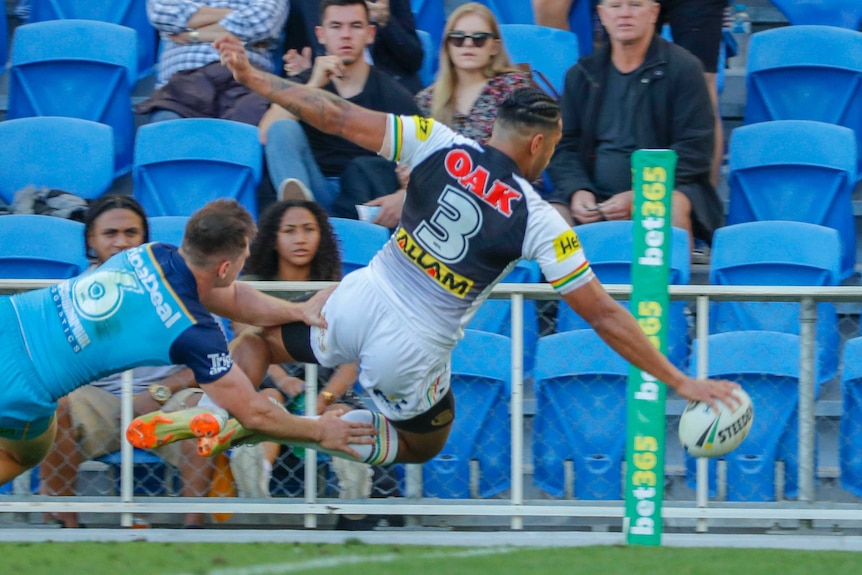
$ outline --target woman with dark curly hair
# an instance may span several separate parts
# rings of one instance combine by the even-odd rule
[[[336,237],[325,211],[318,203],[311,201],[282,201],[269,206],[260,217],[258,232],[250,247],[250,255],[244,267],[244,279],[250,280],[313,281],[338,281],[341,277],[341,263]]]
[[[336,237],[325,211],[318,203],[311,201],[280,201],[268,207],[260,217],[258,233],[250,247],[250,255],[245,264],[243,279],[261,281],[338,281],[341,277],[341,261]],[[293,454],[296,448],[266,442],[262,454],[255,447],[236,450],[232,460],[232,468],[241,493],[253,497],[269,497],[269,481],[275,461],[280,455],[283,466],[295,469],[301,464]],[[271,365],[261,388],[269,395],[286,404],[291,411],[304,412],[304,367],[298,364]],[[323,368],[319,369],[321,389],[317,399],[318,414],[337,401],[352,407],[362,404],[350,389],[357,378],[357,364],[340,365],[335,371]],[[368,465],[346,462],[349,466],[347,482],[354,483],[357,476],[367,478],[362,487],[370,488],[370,473]],[[341,483],[345,483],[341,468],[335,468]],[[234,325],[237,334],[247,326]],[[337,465],[345,467],[340,460]]]

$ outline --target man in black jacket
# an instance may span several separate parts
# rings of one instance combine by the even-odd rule
[[[715,229],[723,224],[723,208],[709,177],[714,145],[714,120],[712,106],[700,62],[684,49],[669,43],[653,33],[660,6],[655,0],[602,0],[598,7],[599,16],[610,38],[609,45],[582,59],[568,71],[562,99],[563,135],[548,169],[554,192],[553,201],[568,220],[580,223],[631,218],[633,196],[630,157],[635,150],[645,148],[666,148],[675,150],[678,155],[672,213],[672,225],[688,230],[691,236],[710,242]]]

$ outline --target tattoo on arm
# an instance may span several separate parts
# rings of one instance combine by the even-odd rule
[[[311,88],[283,78],[272,76],[269,89],[265,96],[271,100],[282,106],[299,119],[327,132],[335,133],[331,130],[337,126],[340,134],[343,116],[351,104],[340,97],[325,90]],[[328,125],[329,129],[323,129]]]

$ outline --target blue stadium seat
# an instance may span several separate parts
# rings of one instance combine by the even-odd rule
[[[331,217],[330,222],[338,238],[342,261],[342,277],[357,269],[367,266],[371,260],[390,238],[390,231],[386,228],[379,225],[352,219]]]
[[[38,464],[37,466],[30,470],[29,485],[29,494],[38,495],[40,490],[40,472]],[[8,495],[13,494],[14,480],[1,485],[0,486],[0,495]]]
[[[761,220],[790,220],[823,225],[838,230],[842,244],[841,278],[849,277],[855,272],[856,230],[852,205],[852,196],[856,181],[857,148],[853,131],[838,125],[802,120],[777,120],[740,127],[732,132],[729,148],[729,200],[728,225]]]
[[[536,398],[533,452],[535,485],[559,498],[572,486],[565,485],[565,461],[571,461],[574,469],[574,496],[579,499],[596,500],[619,500],[622,496],[622,462],[624,457],[626,436],[626,393],[629,364],[606,344],[591,330],[578,330],[541,337],[537,347],[535,374]]]
[[[0,19],[0,74],[4,73],[7,69],[8,51],[9,40],[8,39],[8,25],[6,17]]]
[[[87,20],[56,20],[24,25],[17,28],[13,40],[10,73],[7,118],[13,119],[37,116],[63,116],[79,118],[107,124],[113,128],[115,161],[114,172],[117,177],[131,170],[134,133],[134,121],[131,106],[131,92],[137,79],[136,34],[134,30],[114,24]]]
[[[257,200],[256,191],[262,175],[262,147],[258,140],[256,127],[233,121],[220,119],[198,118],[155,123],[142,126],[138,129],[133,168],[134,195],[150,216],[171,215],[188,216],[208,202],[220,198],[231,198],[236,200],[257,218]]]
[[[76,276],[87,269],[88,263],[85,256],[84,225],[79,222],[52,216],[36,215],[7,215],[0,218],[0,279],[66,279]]]
[[[631,272],[633,232],[631,221],[611,221],[580,225],[575,228],[591,266],[599,280],[604,284],[631,284]],[[689,332],[685,301],[673,301],[670,306],[668,329],[668,356],[674,364],[681,368],[685,367],[688,356]],[[673,227],[669,283],[673,285],[687,285],[690,280],[689,236],[685,230]],[[591,329],[589,325],[568,306],[561,303],[558,309],[557,332],[583,329]],[[629,304],[624,300],[623,305]]]
[[[189,216],[157,216],[148,218],[150,241],[167,243],[177,246],[181,245],[186,225],[189,219]]]
[[[835,26],[857,31],[862,27],[862,4],[857,0],[771,0],[772,4],[778,8],[792,25],[820,25]]]
[[[419,76],[425,88],[434,82],[437,73],[439,53],[435,48],[435,44],[429,32],[417,29],[416,32],[423,49],[423,61],[419,72]]]
[[[180,492],[179,475],[167,462],[153,452],[134,448],[133,453],[133,490],[135,495],[153,496]],[[99,457],[94,460],[110,465],[115,483],[115,493],[120,494],[121,470],[121,451],[118,450]]]
[[[65,19],[74,19],[93,20],[121,25],[134,29],[137,34],[137,62],[138,78],[149,76],[153,71],[156,58],[157,34],[155,29],[149,22],[146,11],[146,0],[113,0],[109,2],[94,2],[90,0],[31,0],[29,23]]]
[[[535,24],[535,18],[531,2],[526,1],[522,2],[513,2],[510,0],[477,0],[477,2],[486,6],[492,11],[500,24]]]
[[[497,300],[489,299],[481,305],[467,326],[469,329],[489,332],[511,337],[511,304],[509,299]],[[523,304],[523,313],[524,329],[523,336],[524,370],[527,375],[532,371],[534,364],[535,347],[539,336],[539,322],[536,301],[525,297]],[[533,284],[542,282],[542,274],[535,262],[521,260],[501,282],[508,283],[520,283]]]
[[[511,342],[508,337],[467,329],[463,340],[452,351],[452,383],[457,415],[447,442],[441,453],[423,466],[423,484],[425,497],[456,498],[471,498],[470,462],[476,460],[479,465],[478,491],[479,497],[491,497],[510,487],[511,473],[511,436],[509,412],[511,361],[510,354]]]
[[[578,53],[583,56],[593,52],[593,22],[592,15],[594,0],[573,0],[570,10],[568,23],[571,31],[577,36]],[[526,24],[531,25],[535,24],[535,17],[531,2],[527,0],[477,0],[490,8],[497,18],[500,24]]]
[[[446,19],[444,11],[443,2],[439,0],[410,0],[411,7],[415,20],[415,24],[417,29],[425,31],[429,34],[432,41],[433,51],[436,54],[439,50]]]
[[[549,93],[562,94],[565,77],[569,68],[577,62],[579,56],[577,38],[572,32],[530,24],[503,24],[501,28],[502,39],[513,63],[529,63],[532,69],[541,72],[552,85],[546,86],[540,77],[534,77],[538,84]]]
[[[828,26],[788,26],[757,33],[752,36],[749,48],[746,81],[745,124],[777,120],[810,120],[842,125],[855,131],[858,151],[862,147],[862,99],[858,96],[862,83],[862,36],[859,32]],[[857,178],[862,174],[862,156],[857,163]]]
[[[0,123],[0,200],[11,204],[17,191],[31,185],[66,191],[89,200],[99,197],[108,191],[114,179],[114,148],[113,131],[108,125],[76,118],[46,116],[10,120]]]
[[[751,397],[754,408],[754,420],[751,432],[740,446],[723,458],[727,461],[727,500],[732,501],[775,501],[775,460],[785,460],[785,495],[793,498],[798,491],[797,480],[798,467],[796,454],[798,449],[798,398],[800,347],[799,336],[771,331],[737,331],[708,336],[708,377],[732,380],[739,383]],[[690,373],[695,374],[698,357],[696,343],[693,347]],[[688,456],[689,471],[693,471],[693,459]],[[714,485],[714,474],[710,481]]]
[[[712,246],[710,281],[713,285],[792,286],[834,286],[840,283],[840,268],[841,246],[838,234],[835,230],[814,224],[786,221],[760,221],[722,227],[716,231]],[[715,302],[710,315],[710,332],[715,333],[742,330],[763,330],[799,334],[799,304],[771,302]],[[833,304],[821,303],[817,307],[818,374],[827,380],[835,376],[838,364],[839,334],[837,313]]]
[[[843,355],[842,388],[843,407],[840,425],[840,443],[839,453],[841,486],[854,495],[862,498],[862,338],[854,338],[846,342]]]

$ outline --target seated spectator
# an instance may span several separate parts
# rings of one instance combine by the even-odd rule
[[[723,224],[723,207],[709,178],[714,142],[714,123],[713,110],[700,62],[686,50],[667,42],[654,33],[660,5],[654,0],[603,0],[598,7],[599,15],[611,41],[592,55],[582,58],[567,73],[562,101],[563,136],[548,168],[558,209],[571,222],[583,223],[631,218],[633,197],[630,158],[635,150],[643,148],[667,148],[677,151],[678,159],[672,203],[672,224],[688,231],[691,236],[710,242],[715,229]]]
[[[370,21],[376,30],[373,44],[365,51],[365,59],[372,65],[393,77],[413,95],[423,87],[418,74],[423,62],[423,48],[416,32],[416,24],[409,0],[366,0]],[[312,67],[312,58],[327,53],[315,35],[315,28],[320,25],[320,0],[292,0],[287,25],[285,48],[288,54],[298,60],[292,74],[297,74]]]
[[[121,394],[121,374],[116,374],[77,389],[59,400],[57,412],[57,433],[54,445],[40,466],[41,489],[44,495],[67,496],[75,494],[79,463],[119,450],[121,446],[120,412]],[[148,242],[148,230],[146,216],[138,203],[130,196],[108,196],[95,200],[88,212],[85,223],[85,238],[88,257],[95,267],[121,251]],[[195,405],[201,392],[196,386],[191,370],[181,366],[135,367],[133,383],[133,411],[135,416],[160,409],[172,411]],[[182,482],[182,495],[188,497],[207,496],[213,471],[211,460],[198,456],[192,442],[178,442],[153,451],[179,469]],[[79,527],[76,513],[58,513],[57,520],[65,527]],[[201,527],[205,516],[191,513],[185,516],[185,526]]]
[[[337,136],[326,134],[298,120],[284,108],[273,103],[259,125],[261,140],[265,145],[265,154],[270,177],[280,199],[314,199],[333,215],[343,216],[342,210],[353,211],[353,219],[357,217],[353,205],[338,199],[341,189],[340,179],[349,162],[361,157],[368,157],[381,189],[394,192],[398,186],[394,170],[394,164]],[[368,21],[368,10],[364,0],[322,0],[322,25],[316,28],[318,40],[327,50],[327,55],[318,57],[311,71],[296,76],[296,80],[334,93],[358,105],[378,111],[402,114],[416,114],[416,107],[409,92],[389,76],[369,64],[363,57],[364,50],[374,42],[375,28]]]
[[[317,203],[306,201],[282,201],[272,205],[262,214],[258,233],[250,247],[250,255],[244,268],[244,280],[269,281],[338,281],[341,277],[341,262],[336,237],[325,212]],[[267,442],[256,446],[243,447],[232,454],[231,465],[241,491],[257,497],[267,497],[270,476],[278,459],[286,468],[299,468],[298,448]],[[335,404],[354,408],[365,406],[353,390],[357,377],[357,364],[347,364],[334,370],[321,367],[318,372],[320,389],[316,402],[318,414]],[[261,390],[275,398],[293,412],[304,416],[304,366],[300,364],[270,365]],[[350,498],[376,496],[383,497],[396,494],[382,491],[380,485],[371,490],[372,469],[366,464],[333,458],[333,467],[339,481],[341,497]],[[237,334],[249,326],[234,324]],[[348,517],[339,521],[342,526],[352,525]],[[383,478],[387,472],[382,469],[373,472]]]
[[[248,47],[249,58],[252,64],[268,71],[273,71],[273,55],[287,16],[288,4],[285,0],[147,0],[147,12],[151,23],[160,32],[163,48],[157,67],[157,89],[147,100],[135,106],[137,114],[150,114],[150,122],[181,118],[197,118],[204,117],[228,119],[256,125],[268,108],[268,101],[235,81],[229,71],[220,64],[218,51],[212,47],[212,42],[226,34],[231,34],[241,39]]]
[[[435,82],[417,94],[415,98],[421,115],[443,122],[467,137],[484,144],[490,138],[498,106],[507,95],[518,88],[531,86],[531,80],[526,74],[513,67],[501,39],[499,25],[493,13],[485,6],[474,1],[456,8],[446,22],[440,56],[440,66]],[[407,182],[407,173],[399,174],[400,187],[395,193],[383,196],[371,180],[357,169],[343,175],[344,188],[351,190],[356,204],[366,204],[382,207],[373,222],[393,229],[400,218]]]

